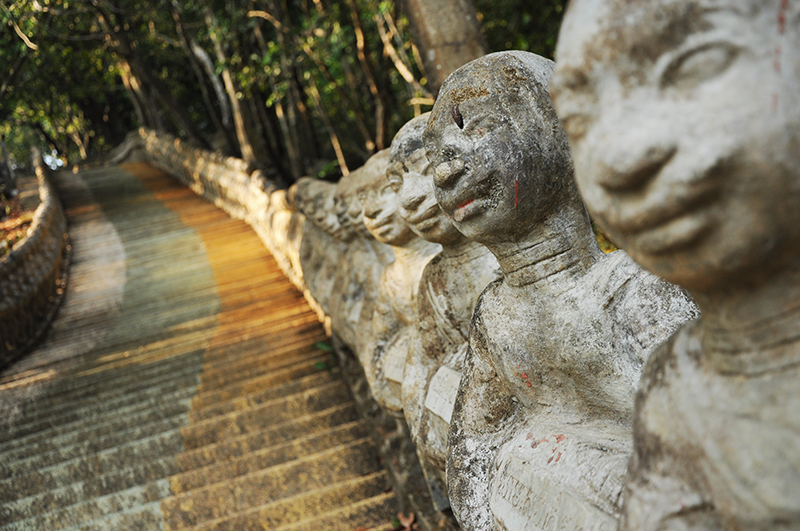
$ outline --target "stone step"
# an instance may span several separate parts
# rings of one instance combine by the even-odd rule
[[[37,434],[28,445],[0,453],[0,458],[3,462],[2,469],[2,477],[7,478],[10,473],[15,473],[14,462],[34,455],[52,452],[64,452],[64,449],[85,448],[85,452],[72,455],[86,455],[119,444],[124,441],[150,436],[165,429],[154,431],[147,429],[164,422],[167,426],[174,427],[173,418],[182,417],[181,423],[185,425],[190,406],[191,398],[184,398],[157,407],[134,413],[126,417],[115,417],[95,425],[90,418],[78,426],[70,426],[54,428],[46,439],[43,434]],[[135,434],[142,432],[141,437]],[[121,436],[129,436],[123,440]]]
[[[115,513],[87,522],[74,526],[62,529],[57,531],[159,531],[163,530],[163,520],[160,509],[160,502],[155,501],[150,503]]]
[[[295,439],[289,442],[260,449],[236,458],[215,463],[178,474],[169,478],[172,493],[177,495],[194,489],[198,489],[211,484],[218,483],[255,472],[259,470],[298,460],[356,440],[362,440],[368,436],[367,428],[360,422],[350,422],[315,434]]]
[[[355,530],[374,531],[392,531],[397,528],[391,520],[397,516],[397,502],[393,492],[386,492],[348,505],[340,508],[316,514],[298,522],[278,527],[273,531],[351,531]]]
[[[322,385],[341,380],[341,372],[337,366],[328,370],[321,370],[300,378],[243,395],[235,397],[229,400],[212,404],[205,408],[192,410],[189,414],[190,421],[194,422],[238,411],[276,399],[312,389]]]
[[[227,364],[213,365],[209,363],[204,363],[201,390],[210,390],[224,386],[229,383],[247,376],[271,371],[273,367],[278,367],[290,364],[293,360],[297,361],[325,353],[315,347],[307,339],[276,347],[270,345],[262,338],[256,345],[251,342],[246,342],[242,345],[236,345],[226,348],[224,353],[230,360]]]
[[[35,424],[29,424],[25,434],[20,434],[18,447],[38,444],[38,442],[70,431],[81,429],[87,425],[96,425],[128,415],[141,414],[153,409],[159,409],[166,403],[191,400],[196,394],[197,376],[191,376],[181,379],[163,382],[164,387],[156,386],[138,393],[119,396],[111,399],[101,396],[91,403],[80,405],[64,412],[61,417],[47,418]]]
[[[185,411],[172,416],[143,425],[136,425],[118,432],[82,439],[70,444],[60,445],[47,440],[38,444],[43,447],[41,453],[36,454],[36,447],[29,450],[27,458],[20,460],[12,459],[4,460],[3,465],[4,469],[13,469],[7,477],[14,474],[13,470],[22,475],[32,472],[41,467],[51,466],[61,462],[83,456],[87,456],[128,443],[179,430],[187,424]],[[0,501],[5,500],[6,493],[0,490]]]
[[[0,508],[0,521],[11,522],[28,518],[35,515],[78,504],[90,499],[109,495],[161,480],[178,472],[177,465],[173,455],[163,459],[157,459],[95,478],[69,484],[64,487],[40,490],[40,486],[34,483],[26,486],[26,490],[37,492],[35,494],[6,502]]]
[[[193,528],[192,531],[243,531],[268,529],[272,531],[286,526],[307,524],[316,515],[326,515],[341,509],[354,508],[355,504],[360,504],[367,516],[365,520],[381,520],[388,515],[388,520],[396,513],[394,493],[388,492],[388,478],[385,470],[368,475],[339,482],[317,490],[302,493],[243,511],[233,515],[226,515]],[[365,515],[353,511],[353,519],[347,524],[346,531],[352,531],[362,526],[357,518]],[[315,527],[315,531],[328,531],[328,527],[321,526]],[[168,524],[165,528],[168,531],[178,530]]]
[[[181,470],[186,471],[232,460],[261,449],[287,443],[300,438],[322,432],[337,426],[353,422],[360,419],[355,403],[349,402],[344,404],[333,406],[311,414],[301,416],[282,423],[276,423],[263,430],[228,439],[215,444],[200,447],[186,452],[177,456],[177,461]]]
[[[15,497],[29,496],[47,489],[57,489],[73,483],[87,481],[128,468],[133,467],[143,462],[178,455],[184,448],[179,428],[171,431],[158,434],[144,439],[131,441],[93,454],[79,456],[47,466],[36,467],[37,456],[33,456],[25,466],[18,466],[22,472],[0,482],[0,496],[9,501]]]
[[[138,485],[131,488],[103,496],[95,497],[72,505],[64,506],[20,520],[8,524],[0,527],[0,531],[58,530],[83,525],[94,520],[106,519],[113,514],[139,510],[144,506],[155,502],[160,504],[160,500],[171,495],[168,482],[165,478],[142,485]]]
[[[25,436],[30,426],[42,422],[47,423],[85,407],[90,409],[111,401],[135,396],[140,393],[147,394],[157,394],[162,389],[169,390],[179,384],[190,384],[189,380],[199,382],[201,351],[189,355],[150,364],[137,366],[137,377],[132,379],[128,371],[118,371],[126,374],[105,373],[105,381],[100,376],[97,382],[87,385],[84,389],[74,390],[64,389],[64,382],[60,381],[37,398],[35,405],[28,406],[23,417],[8,430],[3,430],[2,436],[4,441],[0,443],[0,452],[16,445],[26,446],[25,442],[18,439]],[[66,379],[79,380],[80,376]],[[97,385],[97,389],[92,389],[92,385]]]
[[[279,399],[275,399],[246,410],[232,412],[220,417],[216,417],[194,423],[182,430],[186,447],[190,449],[218,442],[226,438],[262,430],[278,423],[283,422],[339,404],[353,402],[349,389],[344,382],[339,381]]]
[[[35,410],[29,407],[18,425],[0,434],[0,451],[16,444],[27,444],[18,440],[30,424],[59,417],[81,407],[97,405],[101,396],[103,401],[109,401],[124,397],[135,396],[138,392],[153,393],[158,391],[159,385],[170,387],[170,383],[185,379],[197,379],[200,369],[202,350],[172,357],[162,361],[137,366],[137,378],[131,378],[128,371],[107,372],[95,375],[91,378],[78,376],[61,380],[43,395],[37,398]]]
[[[326,363],[325,358],[331,358],[330,354],[307,346],[303,346],[283,353],[279,352],[274,355],[264,355],[265,358],[270,358],[262,363],[254,362],[231,363],[232,367],[221,370],[204,368],[201,383],[198,388],[199,393],[214,391],[236,383],[249,380],[256,376],[267,375],[274,371],[303,362],[318,363]]]
[[[286,463],[255,472],[230,480],[182,493],[162,501],[162,507],[167,529],[184,529],[226,515],[256,507],[290,496],[322,488],[335,483],[381,471],[378,453],[371,440],[364,438]]]
[[[223,341],[220,335],[214,339],[215,348],[206,353],[204,357],[204,366],[209,368],[218,367],[224,367],[231,362],[230,355],[231,350],[224,350],[231,348],[235,349],[240,345],[252,340],[263,341],[268,350],[282,348],[290,344],[307,340],[309,345],[319,341],[329,341],[318,322],[309,322],[277,333],[264,336],[256,336],[246,339],[241,337],[228,339],[231,341]]]
[[[239,396],[261,391],[261,390],[320,372],[325,369],[320,369],[318,364],[329,362],[329,356],[322,355],[297,362],[279,369],[244,380],[231,383],[223,387],[210,391],[200,392],[192,400],[192,410],[200,410],[216,404],[234,399]]]

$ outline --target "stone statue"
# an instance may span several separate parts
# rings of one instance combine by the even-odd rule
[[[387,175],[389,182],[397,194],[400,214],[421,237],[442,246],[442,251],[427,264],[419,286],[417,334],[412,340],[405,365],[402,381],[402,399],[405,415],[412,437],[420,452],[440,469],[444,470],[447,432],[466,353],[470,322],[474,306],[480,293],[499,273],[497,261],[487,248],[464,237],[438,207],[433,190],[433,179],[423,146],[422,137],[429,115],[425,114],[408,122],[401,130],[391,148],[391,159]]]
[[[465,530],[615,529],[626,466],[632,448],[631,427],[634,395],[645,360],[653,349],[697,311],[685,293],[637,267],[623,251],[605,255],[599,249],[573,178],[569,147],[547,93],[553,62],[526,52],[500,52],[473,61],[451,74],[441,89],[424,136],[439,205],[465,236],[488,247],[498,260],[504,276],[487,287],[477,303],[472,322],[468,356],[450,426],[446,473],[453,511]]]
[[[388,149],[375,154],[362,166],[340,180],[336,185],[309,178],[300,179],[292,191],[293,203],[312,223],[314,227],[305,227],[301,250],[301,261],[305,278],[313,296],[331,319],[331,327],[343,342],[355,351],[360,351],[372,335],[362,322],[371,320],[380,273],[394,258],[391,247],[375,240],[362,223],[362,209],[356,191],[367,183],[384,179],[390,153]]]
[[[703,317],[685,325],[649,358],[637,397],[634,421],[634,453],[625,490],[624,530],[690,529],[773,530],[800,529],[800,231],[800,7],[796,2],[751,0],[648,0],[634,3],[621,0],[573,0],[561,31],[553,94],[575,155],[576,175],[588,207],[608,233],[647,269],[687,289],[697,301]]]
[[[389,245],[393,250],[395,259],[380,274],[372,319],[372,327],[367,327],[372,337],[358,354],[373,396],[378,404],[395,416],[402,417],[401,389],[400,384],[387,379],[384,370],[384,358],[405,360],[417,319],[417,293],[423,269],[430,259],[441,250],[441,246],[429,242],[419,237],[399,215],[396,195],[383,175],[364,183],[356,192],[363,209],[363,224],[376,241]],[[401,129],[393,141],[402,142],[405,129]]]
[[[304,177],[291,187],[287,196],[292,206],[304,216],[303,232],[299,252],[304,281],[311,295],[325,314],[330,315],[335,280],[338,273],[337,261],[330,259],[330,252],[335,251],[339,257],[347,252],[347,243],[334,237],[339,231],[339,223],[333,208],[333,201],[336,190],[336,184],[309,177]],[[329,321],[329,317],[324,318]],[[330,326],[329,322],[325,325]]]

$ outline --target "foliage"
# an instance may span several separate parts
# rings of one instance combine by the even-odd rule
[[[6,0],[0,4],[0,23],[9,30],[0,34],[0,61],[9,66],[0,78],[0,130],[17,162],[24,162],[34,140],[47,152],[54,150],[66,163],[104,152],[120,142],[128,130],[140,125],[171,132],[199,145],[237,155],[288,181],[305,174],[332,178],[362,164],[370,154],[388,145],[395,131],[410,118],[429,109],[432,102],[407,20],[393,0]],[[492,51],[516,47],[551,56],[565,1],[558,0],[533,3],[522,0],[474,0]]]
[[[553,59],[558,32],[568,0],[540,0],[533,2],[526,0],[473,0],[491,51],[511,49],[526,50]]]

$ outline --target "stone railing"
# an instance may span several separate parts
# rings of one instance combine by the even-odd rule
[[[0,369],[17,359],[42,336],[55,313],[62,298],[66,284],[69,250],[66,217],[49,178],[49,171],[44,164],[38,150],[33,150],[32,157],[39,188],[40,203],[34,214],[32,223],[26,238],[17,243],[6,257],[0,261],[0,335],[3,339],[0,349]]]

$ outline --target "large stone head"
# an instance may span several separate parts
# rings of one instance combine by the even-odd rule
[[[432,111],[424,137],[427,156],[434,170],[434,181],[439,205],[454,221],[458,229],[469,238],[488,245],[496,240],[519,241],[529,233],[531,228],[555,211],[562,200],[579,201],[573,178],[568,144],[549,97],[548,82],[554,62],[527,52],[500,52],[477,59],[461,67],[447,78]]]
[[[573,0],[564,21],[558,43],[557,68],[550,88],[572,147],[577,179],[587,207],[612,238],[646,268],[691,290],[717,290],[751,274],[768,275],[796,256],[800,240],[800,33],[798,29],[800,7],[796,2],[752,0]]]
[[[423,142],[423,136],[430,114],[426,113],[407,122],[398,132],[393,139],[390,150],[390,160],[386,176],[389,184],[395,192],[400,214],[416,234],[428,241],[445,245],[463,240],[463,236],[458,231],[450,220],[438,206],[435,195],[431,167],[426,157]]]

